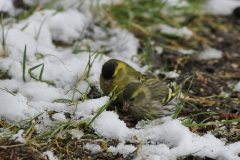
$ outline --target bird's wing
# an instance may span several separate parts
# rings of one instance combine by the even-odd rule
[[[166,99],[169,95],[169,89],[168,84],[167,86],[164,82],[156,80],[152,80],[147,82],[146,83],[151,93],[151,100],[153,100],[158,101],[162,103],[162,100]]]

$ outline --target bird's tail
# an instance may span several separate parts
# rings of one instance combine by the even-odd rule
[[[192,77],[191,75],[185,74],[181,76],[175,81],[171,82],[167,82],[167,84],[169,87],[169,93],[168,98],[166,98],[164,103],[166,104],[172,100],[176,95],[178,95],[179,92],[182,86],[186,81]]]
[[[186,81],[192,77],[191,75],[185,74],[181,76],[175,81],[175,82],[177,86],[179,86],[183,85]]]
[[[172,92],[172,96],[176,96],[180,90],[182,86],[186,81],[192,77],[191,75],[185,74],[181,76],[177,79],[178,80],[169,83],[169,87],[171,88]]]

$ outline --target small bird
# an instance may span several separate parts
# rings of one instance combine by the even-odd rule
[[[126,63],[122,61],[115,59],[109,59],[102,67],[102,72],[100,76],[100,86],[102,90],[105,95],[108,95],[112,92],[115,87],[116,86],[117,86],[115,90],[113,91],[116,93],[118,93],[124,89],[126,85],[132,82],[145,82],[146,80],[146,76],[138,72],[132,67]],[[123,93],[121,92],[117,97],[117,99],[116,100],[123,103],[124,101],[123,97]]]
[[[124,105],[124,109],[128,109],[133,118],[137,120],[147,119],[149,114],[154,119],[158,118],[162,118],[162,117],[171,115],[175,113],[178,103],[178,95],[180,90],[182,86],[191,76],[189,75],[185,75],[180,77],[177,81],[171,82],[166,82],[155,80],[151,80],[144,83],[137,82],[128,84],[123,92],[123,97],[125,101]]]

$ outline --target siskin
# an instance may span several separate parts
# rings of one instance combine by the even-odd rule
[[[173,82],[164,82],[156,80],[152,80],[148,81],[145,83],[138,83],[140,82],[132,83],[128,84],[123,92],[123,97],[125,101],[124,108],[125,109],[129,108],[128,109],[133,118],[137,120],[147,119],[148,115],[155,119],[157,118],[161,118],[165,116],[169,116],[174,114],[176,110],[178,103],[178,96],[180,89],[185,82],[192,76],[188,75],[185,75],[180,77],[177,81]]]
[[[105,95],[109,95],[115,87],[116,86],[117,86],[114,92],[117,93],[123,90],[127,84],[131,83],[132,82],[144,82],[146,81],[146,77],[138,72],[136,70],[126,63],[122,61],[114,59],[109,59],[102,67],[102,72],[100,76],[100,86],[102,90]],[[123,97],[123,93],[121,93],[118,95],[116,100],[123,103],[124,101]]]

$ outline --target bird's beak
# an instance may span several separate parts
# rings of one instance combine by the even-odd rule
[[[111,83],[111,80],[105,80],[104,84],[105,82],[105,88],[106,90]]]
[[[130,102],[126,101],[125,101],[124,105],[123,110],[127,110],[130,104]]]

